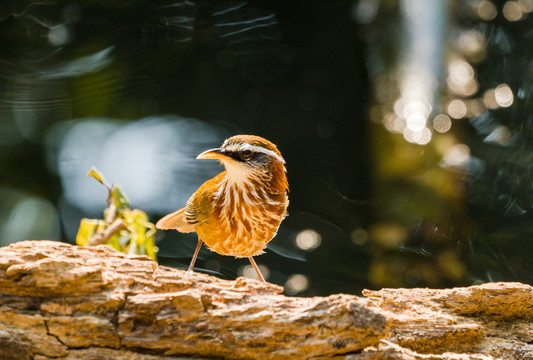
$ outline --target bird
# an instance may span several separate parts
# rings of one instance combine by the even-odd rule
[[[289,186],[286,174],[285,161],[275,144],[259,136],[251,135],[237,135],[226,139],[220,147],[207,150],[198,155],[197,159],[217,159],[226,169],[201,185],[189,198],[185,207],[161,218],[156,224],[157,229],[173,229],[183,233],[197,232],[198,243],[187,271],[193,271],[196,259],[204,242],[211,251],[224,255],[233,256],[237,258],[247,257],[261,281],[265,280],[253,257],[262,254],[268,243],[275,237],[281,223],[287,215]]]

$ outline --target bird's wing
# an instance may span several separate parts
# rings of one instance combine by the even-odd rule
[[[207,181],[191,196],[187,202],[186,207],[179,210],[164,217],[157,222],[156,227],[160,229],[174,229],[184,233],[193,232],[195,231],[195,227],[208,219],[209,213],[213,206],[213,193],[220,185],[221,181],[225,178],[226,172],[224,171],[213,178]]]
[[[187,214],[187,207],[186,207],[167,215],[162,218],[155,224],[158,229],[174,229],[183,233],[195,232],[194,224],[189,223],[187,220],[188,215]]]
[[[185,220],[189,223],[197,226],[208,220],[213,210],[216,195],[215,194],[226,177],[226,171],[223,171],[213,178],[207,181],[201,186],[198,189],[189,199],[186,206],[185,215]]]

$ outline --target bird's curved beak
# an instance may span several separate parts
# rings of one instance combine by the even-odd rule
[[[220,148],[213,148],[215,149],[210,149],[205,151],[198,155],[196,159],[213,159],[220,160],[227,157],[227,156],[224,149]]]

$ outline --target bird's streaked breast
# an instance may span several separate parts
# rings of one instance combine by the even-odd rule
[[[211,250],[224,255],[230,255],[238,257],[246,257],[261,254],[268,243],[276,234],[280,224],[284,218],[288,205],[288,199],[286,190],[271,188],[270,183],[264,179],[241,179],[241,181],[232,181],[226,177],[220,183],[219,187],[213,193],[213,206],[210,220],[197,226],[196,230],[201,239],[208,245]]]

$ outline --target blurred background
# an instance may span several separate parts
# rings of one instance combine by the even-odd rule
[[[189,195],[203,182],[222,170],[215,162],[194,160],[199,152],[220,145],[229,136],[243,133],[260,135],[276,143],[287,161],[290,189],[290,213],[264,255],[256,258],[268,280],[284,286],[288,295],[308,296],[344,292],[358,294],[363,288],[400,287],[452,287],[504,280],[533,283],[533,173],[533,26],[533,0],[315,0],[311,1],[117,0],[3,0],[0,7],[0,245],[27,239],[49,239],[74,243],[81,217],[102,218],[107,190],[85,174],[95,165],[110,183],[120,184],[134,207],[146,211],[154,222],[165,214],[184,206]],[[196,245],[196,236],[169,231],[156,233],[159,263],[186,269]],[[203,248],[196,269],[229,279],[253,273],[247,260],[220,256]]]

